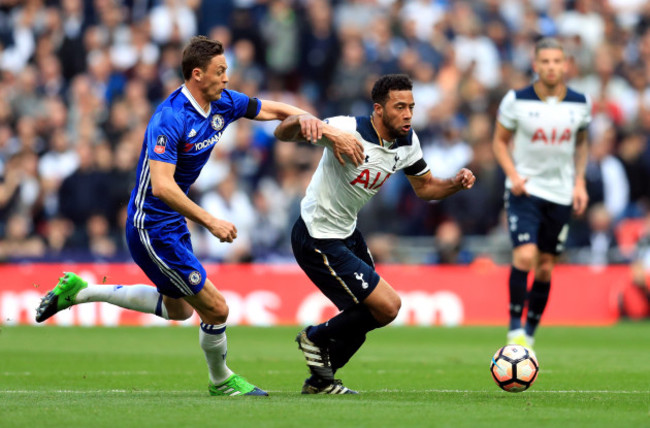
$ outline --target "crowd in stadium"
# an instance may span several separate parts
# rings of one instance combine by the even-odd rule
[[[40,259],[59,260],[130,260],[123,236],[126,205],[134,182],[145,126],[159,102],[184,82],[179,65],[183,46],[194,34],[204,34],[225,43],[230,88],[260,98],[279,100],[299,106],[323,118],[334,114],[369,115],[369,87],[381,73],[407,73],[413,80],[416,106],[413,126],[420,139],[426,160],[435,176],[449,177],[462,167],[469,167],[477,176],[475,188],[438,203],[424,203],[415,196],[403,174],[394,175],[360,216],[359,225],[381,262],[399,261],[389,249],[396,237],[425,236],[441,246],[429,256],[431,263],[466,263],[478,255],[460,246],[464,236],[478,236],[496,240],[506,234],[503,210],[504,176],[492,154],[492,135],[498,104],[508,89],[525,87],[534,78],[531,68],[534,42],[542,35],[560,38],[570,59],[569,86],[592,97],[594,118],[589,130],[590,156],[587,172],[590,207],[584,218],[573,220],[569,240],[571,262],[598,264],[632,261],[643,233],[650,233],[650,3],[643,0],[505,0],[448,1],[442,0],[23,0],[1,0],[0,9],[0,260]],[[191,191],[191,198],[217,217],[235,222],[239,238],[227,246],[195,226],[194,245],[198,257],[226,261],[292,261],[288,233],[299,211],[298,204],[322,151],[313,145],[277,142],[272,135],[276,124],[241,120],[232,125],[215,148],[212,159]]]

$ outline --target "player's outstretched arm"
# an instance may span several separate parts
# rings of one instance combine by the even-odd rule
[[[232,242],[237,236],[237,229],[233,224],[227,221],[218,219],[195,203],[183,192],[174,179],[175,165],[170,163],[160,161],[150,160],[151,182],[153,195],[161,200],[174,210],[189,219],[204,226],[215,236],[222,242]]]
[[[345,160],[342,155],[347,156],[356,167],[364,162],[363,146],[359,140],[353,135],[330,125],[311,115],[307,114],[301,114],[288,117],[279,124],[274,133],[275,137],[280,140],[298,142],[310,142],[315,143],[321,140],[322,137],[326,137],[332,144],[332,150],[341,165],[345,165]]]
[[[283,120],[292,115],[308,114],[307,112],[297,107],[281,102],[266,100],[260,100],[261,104],[260,112],[258,114],[254,119],[260,121],[279,120]]]
[[[462,168],[455,177],[446,179],[435,178],[430,171],[421,176],[407,176],[412,187],[419,198],[426,200],[438,200],[443,199],[459,191],[472,188],[476,179],[472,171],[466,168]]]

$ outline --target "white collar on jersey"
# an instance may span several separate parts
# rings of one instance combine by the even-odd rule
[[[183,83],[181,91],[191,103],[200,115],[201,114],[204,118],[208,118],[211,112],[211,102],[209,105],[209,109],[207,113],[203,109],[195,99],[185,85]]]

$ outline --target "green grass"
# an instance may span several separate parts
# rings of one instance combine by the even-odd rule
[[[245,427],[406,427],[425,426],[448,427],[646,427],[650,426],[650,323],[626,323],[606,328],[541,328],[536,348],[541,368],[539,378],[530,390],[517,394],[503,392],[493,383],[488,368],[492,354],[504,342],[505,329],[488,327],[438,328],[388,328],[373,332],[360,352],[338,373],[346,385],[361,392],[358,396],[300,396],[299,391],[307,370],[293,340],[298,328],[267,328],[229,327],[229,366],[272,394],[268,397],[216,398],[207,394],[207,370],[198,343],[198,329],[186,327],[154,328],[112,328],[2,327],[0,334],[0,427],[9,427]]]

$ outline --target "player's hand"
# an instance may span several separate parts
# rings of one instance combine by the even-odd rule
[[[321,139],[323,134],[323,122],[319,119],[311,115],[305,114],[299,117],[299,122],[301,129],[301,134],[309,143],[314,143]]]
[[[347,156],[355,166],[363,165],[365,159],[363,145],[354,135],[346,132],[341,132],[329,137],[333,144],[332,150],[335,156],[341,165],[345,165],[345,161],[343,155]]]
[[[573,209],[575,213],[578,217],[583,215],[587,207],[589,199],[587,191],[585,186],[577,184],[574,188],[573,193]]]
[[[510,190],[515,196],[523,196],[521,195],[529,196],[529,195],[525,187],[526,182],[528,181],[528,177],[522,177],[518,176],[513,179],[514,178],[511,178],[512,186]]]
[[[460,185],[462,189],[471,189],[475,183],[476,179],[472,171],[466,168],[462,168],[457,174],[454,180],[456,183]]]
[[[216,237],[220,239],[220,242],[227,242],[232,243],[237,237],[237,230],[235,226],[231,223],[225,220],[215,219],[215,222],[209,227],[209,231]]]

